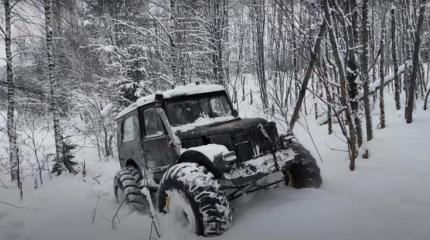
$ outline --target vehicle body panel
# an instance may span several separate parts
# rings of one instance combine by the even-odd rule
[[[139,117],[137,111],[134,111],[127,114],[122,118],[118,122],[118,130],[117,138],[118,154],[121,166],[121,167],[125,167],[127,165],[133,164],[139,168],[144,165],[143,156],[141,145],[141,140],[139,124]],[[134,129],[133,134],[133,140],[124,141],[123,131],[122,130],[124,126],[125,121],[130,118],[131,118],[133,122]]]

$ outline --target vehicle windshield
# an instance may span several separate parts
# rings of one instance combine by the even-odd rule
[[[169,121],[172,126],[176,126],[194,123],[197,119],[202,118],[211,118],[224,117],[231,116],[232,110],[227,98],[225,95],[220,95],[218,96],[204,96],[199,98],[187,99],[179,101],[167,103],[166,108]]]

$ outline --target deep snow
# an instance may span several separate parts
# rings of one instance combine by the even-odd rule
[[[353,173],[348,170],[347,153],[329,148],[343,149],[345,145],[340,134],[327,136],[327,125],[320,126],[309,115],[306,122],[302,117],[295,131],[297,138],[319,159],[311,139],[302,126],[308,125],[322,158],[319,162],[324,182],[320,189],[308,189],[298,190],[286,186],[258,192],[241,198],[233,203],[234,211],[233,227],[223,235],[214,239],[337,239],[348,240],[379,239],[401,240],[408,239],[430,239],[429,225],[430,221],[430,164],[429,160],[430,112],[424,112],[419,101],[412,125],[406,124],[403,117],[403,111],[397,113],[393,108],[394,104],[388,95],[386,99],[387,128],[382,130],[375,129],[375,139],[367,145],[370,152],[370,159],[357,159],[357,169]],[[116,161],[100,162],[95,151],[90,149],[82,149],[77,156],[78,161],[86,160],[87,177],[77,176],[54,177],[51,181],[45,178],[45,184],[37,189],[33,190],[33,179],[29,176],[25,182],[24,200],[20,203],[16,188],[4,188],[0,181],[0,200],[32,209],[18,209],[0,202],[0,240],[67,240],[86,239],[96,240],[121,239],[134,240],[149,239],[150,223],[149,217],[137,214],[124,207],[119,211],[119,222],[115,221],[115,230],[111,221],[117,207],[112,190],[112,178],[120,166]],[[160,216],[162,239],[199,239],[188,232],[171,219]],[[262,112],[244,103],[240,110],[242,116],[252,116]],[[1,170],[0,179],[10,186],[7,174]],[[0,141],[3,147],[6,141],[0,132]],[[377,125],[378,116],[374,115],[373,119]]]

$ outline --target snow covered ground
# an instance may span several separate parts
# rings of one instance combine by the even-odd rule
[[[375,139],[367,145],[370,152],[370,159],[357,159],[357,170],[351,173],[348,169],[347,153],[340,151],[345,147],[340,134],[328,136],[326,126],[319,126],[310,115],[306,120],[322,158],[321,166],[324,183],[320,189],[309,189],[299,190],[284,186],[274,189],[261,191],[244,197],[234,202],[234,222],[232,228],[223,235],[212,239],[244,239],[248,240],[273,239],[336,239],[349,240],[378,239],[410,239],[419,240],[430,239],[429,225],[430,221],[430,144],[430,111],[424,112],[419,101],[413,124],[406,124],[403,118],[403,112],[396,112],[393,108],[394,104],[386,97],[387,128],[383,130],[375,130]],[[150,221],[148,217],[132,212],[126,207],[122,208],[113,228],[112,219],[117,207],[112,190],[112,178],[120,166],[116,161],[100,162],[95,151],[86,149],[79,152],[76,158],[80,161],[86,160],[88,173],[84,179],[82,175],[58,177],[48,180],[37,189],[33,189],[33,180],[29,176],[24,185],[24,200],[20,202],[16,187],[5,188],[2,182],[7,186],[12,186],[6,173],[0,172],[0,240],[67,240],[86,239],[96,240],[121,239],[134,240],[149,239]],[[199,239],[183,229],[176,223],[164,217],[160,217],[163,239]],[[308,134],[300,125],[294,130],[298,138],[317,157],[316,151]],[[250,109],[241,109],[242,117],[259,111]],[[6,141],[0,132],[0,142],[3,147]],[[301,124],[306,126],[306,122],[301,118]],[[374,115],[375,127],[378,118]]]

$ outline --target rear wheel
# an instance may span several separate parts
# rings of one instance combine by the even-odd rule
[[[160,184],[158,199],[158,203],[159,211],[170,215],[181,222],[183,226],[194,232],[198,235],[207,236],[212,236],[219,235],[226,231],[230,227],[232,220],[232,212],[230,204],[226,196],[220,189],[220,185],[213,175],[206,168],[195,163],[180,163],[170,168],[165,174]]]
[[[141,181],[141,176],[138,170],[129,166],[128,168],[125,168],[118,172],[114,179],[114,192],[116,199],[117,203],[121,203],[124,201],[130,206],[134,209],[143,212],[148,209],[148,203],[145,196],[141,192],[139,187],[140,179]]]

